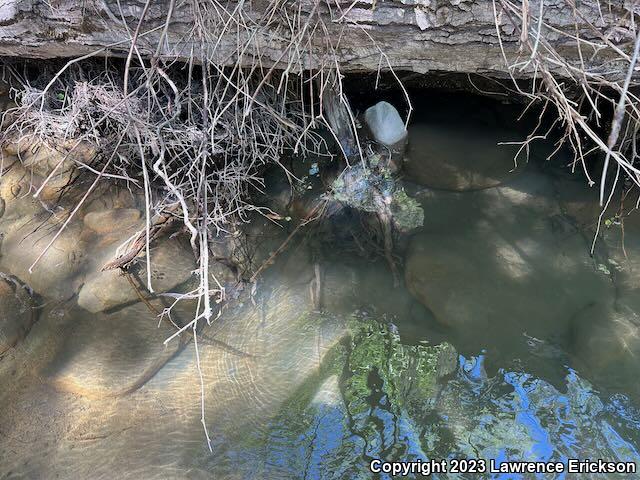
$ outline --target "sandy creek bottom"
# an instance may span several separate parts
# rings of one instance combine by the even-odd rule
[[[460,458],[566,461],[569,457],[640,462],[639,358],[638,328],[640,249],[640,222],[628,218],[623,249],[620,228],[615,222],[606,229],[593,257],[588,254],[596,211],[595,192],[562,170],[534,160],[497,186],[477,191],[453,192],[406,183],[406,190],[423,204],[426,226],[411,237],[404,259],[405,285],[395,288],[385,262],[365,260],[354,254],[353,245],[324,245],[311,261],[302,238],[296,241],[259,282],[253,302],[234,305],[206,332],[211,339],[198,344],[204,383],[205,417],[214,453],[209,453],[201,424],[200,387],[193,342],[181,350],[161,344],[171,330],[162,330],[144,305],[136,304],[108,314],[91,315],[71,303],[44,305],[28,337],[0,360],[0,478],[42,479],[371,478],[367,465],[373,457],[394,460]],[[314,311],[308,294],[314,262],[319,264],[323,280],[323,311]],[[157,359],[171,358],[158,373],[128,392]]]

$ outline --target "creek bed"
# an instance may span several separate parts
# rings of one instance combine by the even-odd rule
[[[422,204],[425,214],[424,227],[410,237],[404,258],[404,286],[395,287],[386,262],[357,257],[352,241],[316,244],[301,235],[260,279],[252,302],[241,296],[210,329],[199,347],[204,390],[201,398],[194,344],[160,346],[170,332],[140,303],[93,315],[71,302],[46,302],[27,336],[0,359],[0,478],[129,478],[133,479],[228,478],[370,478],[369,463],[372,459],[399,460],[470,458],[566,462],[570,458],[640,462],[639,339],[637,262],[640,257],[640,221],[628,218],[624,252],[618,224],[607,227],[593,257],[589,252],[597,206],[595,192],[562,169],[563,158],[553,165],[533,160],[504,175],[495,175],[496,163],[489,161],[489,175],[458,176],[475,149],[455,149],[456,142],[473,141],[454,120],[433,126],[427,117],[416,124],[405,190]],[[322,275],[322,308],[315,310],[309,294],[317,265]],[[496,155],[484,138],[478,139],[479,157],[484,163]],[[213,453],[209,453],[200,422],[202,398]],[[484,133],[505,135],[498,118]],[[336,215],[334,229],[345,230],[350,218]],[[432,135],[443,142],[421,150],[421,142]],[[446,169],[430,164],[417,173],[435,154]],[[445,177],[430,187],[413,182]],[[437,478],[465,478],[444,473]]]

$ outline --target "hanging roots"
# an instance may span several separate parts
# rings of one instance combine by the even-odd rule
[[[146,207],[146,228],[121,246],[114,265],[123,267],[140,252],[146,253],[148,266],[153,264],[148,245],[169,218],[182,223],[198,261],[198,287],[175,298],[198,300],[194,318],[175,333],[167,342],[188,329],[192,329],[202,390],[202,423],[207,433],[204,417],[204,384],[199,362],[197,327],[201,319],[209,322],[218,315],[225,296],[224,288],[209,271],[209,242],[219,234],[235,230],[234,225],[247,221],[249,212],[271,213],[248,202],[248,190],[263,187],[260,171],[265,165],[278,164],[291,176],[279,160],[286,148],[300,154],[321,149],[322,138],[315,133],[322,126],[335,134],[323,115],[323,101],[326,91],[348,108],[341,89],[341,76],[335,52],[339,47],[339,36],[329,32],[319,11],[330,12],[338,25],[345,16],[333,2],[316,1],[310,12],[303,12],[298,2],[270,0],[259,16],[244,2],[222,4],[215,0],[192,0],[193,27],[184,43],[192,46],[189,55],[167,55],[173,50],[166,37],[176,1],[170,1],[165,24],[142,29],[150,4],[148,0],[136,25],[127,27],[124,14],[119,12],[130,36],[129,54],[124,61],[94,59],[105,50],[66,63],[59,71],[33,79],[14,67],[7,67],[23,86],[16,96],[18,106],[7,113],[12,121],[4,133],[3,142],[39,142],[54,146],[64,141],[89,142],[98,152],[91,162],[78,165],[95,176],[94,185],[101,180],[114,180],[144,192]],[[278,59],[265,57],[258,46],[274,37],[284,46]],[[146,42],[144,57],[138,46],[140,36],[161,31],[155,54],[150,55]],[[219,37],[230,34],[237,36],[235,51],[221,51]],[[310,71],[306,63],[311,55],[322,68]],[[152,293],[151,269],[147,267],[147,288]],[[351,22],[348,28],[360,28]]]
[[[634,76],[640,49],[640,32],[638,28],[636,3],[617,2],[601,4],[599,0],[578,1],[564,0],[561,4],[573,19],[563,30],[553,26],[549,19],[558,12],[558,6],[545,4],[544,0],[525,0],[519,3],[508,0],[493,0],[497,36],[517,92],[529,100],[528,108],[535,104],[541,105],[543,114],[550,110],[555,118],[552,127],[545,129],[540,123],[522,144],[519,153],[524,151],[528,154],[530,142],[546,137],[558,126],[563,132],[554,154],[564,145],[568,145],[574,154],[572,168],[581,167],[590,186],[596,185],[584,159],[594,152],[605,156],[599,181],[599,198],[602,209],[592,247],[593,252],[603,217],[617,188],[625,180],[622,197],[626,197],[631,189],[640,185],[640,170],[637,166],[637,138],[640,127],[640,101],[634,88],[640,84]],[[502,30],[509,25],[519,37],[520,47],[518,57],[508,60],[503,47]],[[516,80],[524,71],[533,76],[532,90],[526,91],[520,88]],[[611,124],[606,126],[604,112],[613,111]],[[608,126],[608,135],[605,141],[597,131]],[[589,32],[590,39],[581,37],[582,32]],[[640,196],[634,208],[640,207]],[[615,171],[612,181],[609,170]],[[589,20],[597,17],[595,24]]]

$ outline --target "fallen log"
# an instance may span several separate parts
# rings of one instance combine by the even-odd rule
[[[130,52],[141,58],[156,56],[168,60],[190,60],[194,51],[201,51],[203,37],[193,34],[194,26],[211,34],[210,39],[204,39],[208,60],[221,65],[235,65],[237,61],[251,67],[259,59],[260,66],[288,66],[289,58],[281,56],[292,41],[286,29],[294,29],[289,23],[296,21],[298,25],[312,17],[321,20],[321,26],[314,24],[313,43],[303,46],[305,54],[301,64],[308,69],[318,69],[334,59],[342,72],[392,69],[425,73],[429,71],[486,73],[503,76],[533,77],[534,71],[530,68],[508,70],[508,66],[522,53],[522,39],[537,34],[567,58],[586,68],[601,66],[609,77],[623,76],[624,64],[612,52],[629,50],[633,42],[633,2],[614,0],[601,9],[597,1],[575,3],[571,0],[517,2],[478,0],[356,0],[282,2],[270,0],[215,3],[225,7],[203,21],[212,9],[206,0],[191,0],[177,3],[171,0],[146,1],[126,0],[61,0],[54,2],[39,0],[8,0],[0,6],[0,56],[40,59],[89,55],[126,57]],[[523,8],[522,20],[512,13],[515,8]],[[575,36],[580,38],[582,53],[576,47]],[[334,58],[326,57],[327,46]],[[238,48],[251,43],[249,50]],[[135,52],[130,44],[135,36]]]

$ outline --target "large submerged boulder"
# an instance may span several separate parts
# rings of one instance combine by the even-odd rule
[[[51,359],[41,372],[44,379],[59,389],[76,394],[94,398],[109,396],[119,396],[135,390],[143,385],[158,372],[165,363],[183,347],[178,340],[165,346],[163,342],[176,330],[167,320],[159,321],[145,304],[139,303],[110,314],[101,313],[91,314],[76,308],[69,313],[69,320],[57,331],[58,339]],[[184,309],[180,317],[174,310],[174,321],[181,322],[190,320],[190,311]],[[44,323],[49,322],[54,325],[55,319],[42,318]],[[158,303],[155,308],[162,308]]]
[[[565,331],[571,318],[586,305],[601,302],[606,305],[613,301],[614,290],[609,277],[598,268],[589,255],[590,239],[584,235],[561,213],[552,184],[547,176],[531,171],[522,175],[508,186],[477,192],[463,193],[427,192],[430,210],[438,211],[426,225],[424,231],[412,239],[406,261],[406,285],[413,295],[433,312],[438,321],[463,333],[473,325],[472,332],[486,332],[488,342],[503,338],[520,338],[524,329],[531,335],[542,338],[555,333]],[[492,334],[497,328],[501,335]]]
[[[2,152],[3,159],[7,159],[6,169],[0,178],[0,195],[5,207],[0,222],[0,230],[3,235],[0,259],[4,269],[21,280],[43,297],[56,300],[64,300],[76,293],[83,280],[83,270],[92,257],[88,254],[90,245],[77,218],[71,220],[49,249],[41,256],[66,221],[78,198],[70,194],[68,201],[58,198],[60,193],[70,181],[70,173],[75,167],[66,150],[58,151],[44,144],[31,144],[27,138],[6,146]],[[89,155],[79,151],[77,155]],[[57,176],[65,174],[62,180]],[[51,195],[45,194],[48,188]]]
[[[138,225],[141,217],[141,213],[138,209],[124,208],[118,209],[90,212],[85,215],[83,219],[84,224],[90,229],[97,233],[111,233],[115,231],[119,231],[128,229],[134,225]]]
[[[485,128],[482,124],[471,127],[461,125],[431,124],[414,124],[409,127],[409,145],[404,169],[407,180],[433,188],[452,191],[464,191],[485,189],[499,185],[514,177],[520,165],[513,159],[517,149],[506,145],[497,145],[502,141],[511,141],[515,138],[511,131]]]
[[[9,143],[4,146],[4,153],[15,156],[29,174],[33,194],[37,189],[39,198],[49,201],[58,201],[64,190],[70,186],[80,173],[80,167],[91,163],[97,155],[96,149],[90,143],[70,140],[61,141],[54,145],[39,141],[37,138],[27,136],[14,143]]]
[[[640,216],[633,206],[627,207],[629,212],[622,217],[618,215],[619,204],[614,201],[603,217],[600,231],[601,235],[596,243],[596,257],[599,262],[601,270],[609,275],[615,283],[617,291],[616,306],[619,310],[626,309],[640,313],[640,256],[636,253],[640,251]],[[597,224],[597,216],[589,223],[594,231]]]
[[[78,299],[78,304],[90,312],[101,312],[128,303],[139,301],[139,295],[119,269],[109,270],[96,269],[87,275],[84,283],[79,292]],[[196,268],[194,255],[177,240],[165,240],[150,250],[151,266],[151,285],[155,292],[166,292],[189,279]],[[141,257],[136,264],[135,274],[130,276],[140,291],[146,291],[147,267],[146,257]],[[114,257],[115,250],[114,245],[101,254],[101,258],[105,263]]]
[[[265,283],[265,287],[259,288],[253,302],[234,302],[215,323],[215,328],[206,328],[198,340],[198,366],[193,342],[189,343],[184,352],[167,364],[146,388],[150,392],[163,396],[170,394],[172,403],[179,402],[182,413],[189,412],[191,424],[184,427],[201,432],[198,389],[199,371],[203,374],[205,408],[211,434],[218,438],[217,454],[221,455],[236,442],[256,445],[268,429],[268,421],[281,407],[286,400],[308,381],[315,378],[325,359],[346,333],[344,317],[313,311],[306,285],[290,285]]]
[[[435,189],[451,191],[467,191],[480,190],[500,185],[516,177],[527,163],[527,152],[523,152],[516,158],[520,145],[503,143],[524,141],[529,131],[526,125],[520,125],[513,120],[521,113],[517,107],[498,104],[494,101],[475,95],[462,93],[454,95],[428,96],[417,110],[409,127],[408,149],[403,164],[406,180]],[[538,156],[543,145],[533,144],[528,153],[533,157]]]
[[[615,385],[618,381],[622,386],[637,368],[637,362],[640,355],[640,316],[631,309],[623,307],[619,309],[591,306],[584,309],[574,317],[571,332],[571,341],[573,352],[583,365],[587,366],[585,370],[597,380],[606,379],[606,384]]]
[[[4,268],[27,284],[36,292],[46,298],[56,300],[66,300],[73,296],[78,290],[83,281],[89,256],[90,244],[82,235],[82,227],[77,224],[69,224],[58,237],[53,245],[38,259],[62,224],[55,221],[45,221],[37,222],[37,218],[25,218],[20,227],[8,231],[2,243],[2,264]],[[31,269],[37,259],[37,264]]]

